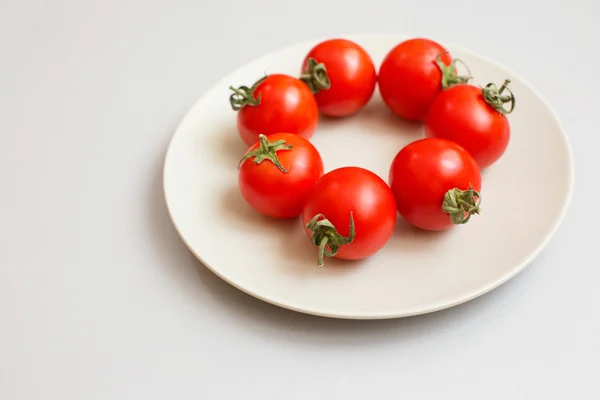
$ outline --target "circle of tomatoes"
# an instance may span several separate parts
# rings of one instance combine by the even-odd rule
[[[388,52],[380,65],[378,74],[372,59],[362,47],[353,41],[337,38],[319,42],[304,56],[299,78],[284,74],[267,75],[251,86],[231,87],[230,104],[237,113],[237,124],[240,137],[249,147],[239,164],[238,185],[243,198],[258,212],[274,218],[293,218],[300,215],[305,232],[318,251],[318,266],[324,265],[324,256],[354,261],[366,258],[381,250],[391,238],[399,214],[410,224],[423,230],[442,231],[465,223],[480,212],[482,176],[481,170],[497,161],[504,154],[510,139],[510,127],[506,115],[514,110],[515,98],[506,81],[499,89],[492,83],[482,88],[469,84],[470,76],[458,76],[456,67],[460,60],[451,56],[441,44],[425,38],[414,38],[399,43]],[[424,122],[425,138],[413,142],[399,150],[389,167],[388,183],[369,170],[355,166],[338,168],[326,173],[318,150],[310,142],[321,116],[344,117],[360,111],[372,98],[378,83],[382,100],[392,112],[404,119]]]
[[[307,85],[298,79],[284,74],[273,74],[260,79],[251,87],[243,86],[237,88],[229,87],[234,92],[229,99],[233,109],[238,112],[237,117],[237,124],[239,135],[248,146],[255,144],[260,133],[267,135],[281,132],[285,132],[298,135],[309,140],[313,135],[318,122],[319,113],[318,106],[312,92]]]
[[[322,176],[308,191],[302,213],[302,221],[306,232],[313,244],[319,248],[318,264],[323,266],[323,257],[327,256],[350,260],[364,259],[379,251],[389,240],[394,230],[397,214],[394,196],[389,186],[375,173],[360,167],[342,167],[331,171]]]
[[[238,177],[238,185],[244,199],[255,209],[262,214],[276,218],[291,218],[296,217],[301,213],[307,191],[324,173],[323,161],[317,149],[307,140],[296,134],[284,133],[277,133],[267,136],[259,134],[259,141],[250,147],[240,162]]]
[[[492,165],[504,154],[510,139],[510,127],[509,122],[505,114],[512,112],[514,105],[514,96],[507,86],[510,81],[506,81],[498,90],[495,85],[490,84],[483,88],[465,84],[457,85],[442,92],[431,105],[425,123],[426,136],[449,139],[459,144],[473,156],[482,169]],[[505,109],[505,103],[510,103],[510,109]]]
[[[352,41],[344,39],[331,39],[322,42],[313,47],[306,56],[302,65],[302,74],[300,79],[307,83],[315,95],[320,112],[324,115],[336,117],[347,116],[355,113],[364,107],[373,95],[376,86],[377,78],[376,69],[370,55],[359,45]]]
[[[379,68],[379,87],[382,98],[386,105],[397,115],[408,120],[423,121],[432,103],[442,90],[459,83],[466,83],[471,77],[457,76],[455,65],[458,60],[454,60],[443,46],[432,40],[421,38],[416,38],[403,41],[388,52]]]
[[[398,211],[407,222],[421,229],[433,231],[447,230],[456,224],[464,224],[475,214],[479,212],[481,181],[480,169],[473,157],[459,145],[449,140],[436,138],[424,138],[411,143],[401,149],[391,163],[389,174],[389,184],[394,195]]]

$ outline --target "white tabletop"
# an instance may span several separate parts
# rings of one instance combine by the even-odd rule
[[[599,242],[596,228],[600,220],[598,166],[600,139],[600,50],[599,5],[588,0],[556,1],[375,1],[361,2],[310,0],[294,2],[271,0],[212,2],[206,0],[168,1],[136,0],[81,1],[1,0],[0,5],[0,337],[0,400],[212,399],[547,399],[550,395],[565,399],[600,398]],[[531,82],[559,114],[572,142],[576,166],[575,193],[568,215],[548,247],[523,273],[489,294],[458,307],[425,316],[389,321],[340,321],[307,316],[265,304],[227,285],[197,262],[178,237],[168,217],[163,198],[161,172],[166,147],[178,121],[197,98],[217,80],[254,57],[298,41],[357,32],[388,32],[427,36],[467,47],[496,59]]]

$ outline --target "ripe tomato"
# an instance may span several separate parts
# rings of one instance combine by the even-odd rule
[[[379,251],[388,241],[393,233],[397,216],[394,197],[388,185],[378,176],[372,172],[358,167],[343,167],[329,172],[321,177],[308,192],[302,212],[302,220],[307,234],[315,246],[319,247],[318,265],[323,266],[323,256],[333,256],[341,259],[352,260],[363,259]]]
[[[456,143],[445,139],[425,138],[416,141],[402,148],[395,157],[390,167],[389,182],[396,201],[398,211],[408,223],[425,230],[437,231],[449,229],[455,224],[462,224],[467,222],[472,214],[478,214],[480,201],[481,179],[480,170],[476,162],[470,154]]]
[[[240,162],[238,178],[238,185],[244,199],[255,209],[265,215],[277,218],[290,218],[297,217],[301,212],[307,191],[324,173],[323,163],[320,155],[316,148],[307,140],[295,134],[285,133],[279,133],[268,136],[259,135],[259,142],[250,147]]]
[[[242,86],[237,89],[230,87],[234,92],[229,99],[233,110],[238,111],[237,120],[237,125],[240,136],[245,143],[250,146],[256,142],[260,133],[267,135],[281,132],[285,132],[299,135],[307,139],[311,138],[316,128],[319,114],[318,106],[310,89],[299,79],[283,74],[273,74],[260,79],[251,87]]]
[[[408,120],[423,121],[431,104],[442,90],[459,83],[466,83],[471,77],[457,76],[455,64],[461,60],[453,60],[444,47],[432,40],[421,38],[417,38],[403,41],[388,52],[381,65],[379,72],[379,87],[382,98],[388,107],[396,114]]]
[[[508,145],[510,137],[510,126],[506,115],[514,110],[514,97],[507,85],[511,82],[507,79],[498,91],[495,85],[490,84],[483,88],[465,84],[455,86],[446,90],[437,97],[430,109],[425,124],[426,136],[449,139],[459,144],[473,156],[481,169],[488,167],[498,160],[504,153]],[[510,109],[504,109],[504,103],[510,103]],[[509,95],[503,94],[504,90],[508,91]]]
[[[365,106],[372,96],[375,89],[377,78],[375,66],[369,54],[357,43],[344,39],[331,39],[319,43],[309,51],[303,62],[301,79],[309,86],[315,95],[320,111],[324,115],[337,117],[350,115],[355,113]]]

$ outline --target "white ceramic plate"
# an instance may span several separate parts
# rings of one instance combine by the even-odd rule
[[[165,161],[164,186],[168,208],[177,230],[191,251],[212,271],[234,286],[260,299],[292,310],[329,317],[367,319],[402,317],[436,311],[468,301],[498,286],[520,272],[545,246],[563,218],[572,193],[573,167],[570,145],[558,119],[548,105],[532,87],[511,71],[491,60],[456,46],[445,44],[450,51],[469,65],[477,84],[500,83],[508,77],[517,100],[515,113],[509,115],[512,137],[508,149],[501,159],[483,173],[482,212],[467,224],[443,233],[430,233],[411,228],[400,217],[395,234],[386,247],[366,261],[350,262],[328,258],[323,269],[316,266],[316,250],[302,231],[300,219],[283,222],[269,219],[258,214],[245,203],[237,189],[237,165],[246,148],[237,136],[236,115],[229,105],[229,86],[250,85],[265,73],[283,72],[296,76],[306,53],[319,39],[283,49],[254,60],[226,77],[201,97],[184,118],[171,141]],[[387,181],[389,164],[401,147],[423,136],[423,125],[404,122],[387,111],[377,92],[366,108],[354,117],[337,120],[322,119],[312,141],[322,154],[326,172],[345,165],[356,165],[370,169]],[[345,37],[360,43],[370,54],[378,67],[387,52],[406,37],[398,35],[354,35]]]

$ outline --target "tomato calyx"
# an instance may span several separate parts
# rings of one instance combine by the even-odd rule
[[[228,88],[234,92],[230,97],[230,102],[231,106],[234,111],[238,111],[246,106],[256,106],[260,105],[260,94],[256,97],[253,95],[258,87],[267,77],[266,75],[257,81],[250,87],[245,86],[241,86],[237,89],[232,86]]]
[[[469,189],[464,191],[457,188],[451,189],[445,194],[442,208],[444,212],[448,213],[453,223],[457,225],[467,223],[473,214],[479,214],[480,210],[481,197],[479,193],[473,189],[471,185],[470,185]],[[474,200],[476,196],[478,200]]]
[[[313,217],[306,226],[306,229],[311,230],[311,240],[313,244],[319,248],[318,257],[318,266],[321,267],[324,265],[324,256],[331,257],[336,255],[342,245],[350,244],[355,239],[355,226],[352,212],[350,212],[350,230],[348,238],[338,233],[334,225],[322,214],[318,214]]]
[[[259,134],[259,138],[260,146],[256,149],[247,153],[239,162],[238,169],[246,159],[254,158],[253,163],[259,164],[266,160],[268,160],[284,173],[286,173],[290,170],[284,168],[278,158],[276,152],[282,150],[290,150],[294,147],[284,141],[286,140],[278,140],[271,143],[264,134]]]
[[[509,79],[505,79],[503,85],[498,89],[495,84],[491,83],[482,88],[482,93],[486,101],[491,107],[495,109],[502,114],[510,114],[514,110],[515,104],[515,97],[512,91],[508,87],[511,81]],[[510,108],[507,109],[503,106],[509,102]],[[506,90],[509,94],[502,95],[505,90]]]
[[[438,55],[436,59],[436,64],[440,69],[442,73],[442,89],[445,90],[455,85],[468,83],[469,80],[472,79],[472,74],[466,63],[461,60],[455,57],[448,66],[443,62],[441,58],[443,54],[448,54],[448,52],[445,52]],[[456,70],[456,64],[459,63],[465,67],[468,73],[469,74],[465,76],[461,75],[457,75]]]
[[[326,67],[324,63],[319,63],[315,58],[309,57],[307,61],[307,66],[299,78],[302,81],[309,86],[314,95],[323,90],[327,90],[331,87],[331,83],[327,73]]]

